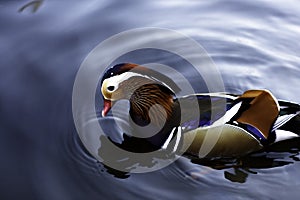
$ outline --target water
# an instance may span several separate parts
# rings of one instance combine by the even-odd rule
[[[299,56],[300,48],[297,44],[300,32],[299,11],[299,2],[295,0],[281,2],[259,1],[187,1],[177,0],[170,2],[156,1],[92,1],[86,2],[62,1],[50,1],[44,0],[34,13],[31,6],[24,8],[22,12],[18,12],[28,1],[0,1],[0,45],[1,62],[0,87],[1,92],[0,105],[1,133],[0,146],[1,170],[0,193],[1,199],[185,199],[227,199],[231,198],[240,199],[296,199],[299,195],[299,140],[293,140],[279,146],[272,147],[269,152],[244,158],[241,165],[235,162],[209,164],[205,163],[194,163],[186,158],[181,158],[168,167],[151,173],[126,175],[108,170],[88,154],[78,138],[72,118],[71,99],[74,80],[80,65],[90,51],[103,40],[119,32],[138,27],[157,27],[174,29],[195,39],[203,46],[214,61],[223,78],[226,91],[237,93],[254,88],[265,88],[271,90],[277,98],[300,102],[299,93]],[[157,57],[162,60],[169,59]],[[111,53],[109,48],[106,53]]]

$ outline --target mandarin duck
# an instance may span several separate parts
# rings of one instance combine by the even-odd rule
[[[102,117],[106,117],[114,104],[118,101],[124,99],[128,100],[129,104],[129,116],[133,134],[128,135],[124,133],[124,140],[122,144],[117,144],[122,148],[137,152],[147,152],[162,149],[166,149],[175,152],[183,153],[188,156],[212,158],[217,157],[232,157],[241,156],[261,150],[266,146],[282,140],[300,136],[300,106],[299,104],[278,100],[267,90],[249,90],[240,95],[236,95],[223,93],[208,93],[192,94],[179,97],[175,95],[181,90],[174,81],[166,76],[156,71],[146,67],[130,63],[122,63],[107,69],[102,78],[101,83],[101,90],[104,104],[102,112]],[[151,124],[151,126],[148,130],[153,130],[154,134],[150,133],[145,135],[145,127]],[[196,107],[189,103],[196,100]],[[210,144],[207,148],[203,148],[206,142]],[[152,109],[156,106],[163,109]],[[181,106],[181,104],[192,105],[190,106]],[[212,144],[210,140],[214,140]],[[213,112],[217,114],[212,115]]]

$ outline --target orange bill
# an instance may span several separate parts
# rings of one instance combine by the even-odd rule
[[[109,100],[104,99],[104,106],[102,112],[102,117],[105,117],[110,110],[112,106],[112,102]]]

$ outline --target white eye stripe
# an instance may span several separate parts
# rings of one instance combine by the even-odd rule
[[[114,90],[118,89],[120,83],[121,83],[133,77],[143,77],[160,83],[172,91],[173,91],[169,86],[164,83],[153,77],[148,76],[133,72],[126,72],[119,75],[114,76],[107,79],[106,79],[109,84],[108,83],[107,87],[112,86],[115,88]]]
[[[106,86],[108,87],[113,86],[115,89],[116,90],[121,82],[123,82],[127,80],[132,77],[136,76],[140,76],[141,77],[142,75],[132,72],[127,72],[108,78],[107,81],[109,84]]]

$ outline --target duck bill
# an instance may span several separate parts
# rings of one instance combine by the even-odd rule
[[[113,105],[113,102],[109,100],[104,99],[104,106],[102,112],[102,117],[105,117],[107,114],[111,109]]]

